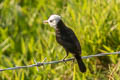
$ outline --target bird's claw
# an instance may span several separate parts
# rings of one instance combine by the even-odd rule
[[[62,59],[63,62],[66,63],[65,59]]]
[[[75,61],[75,59],[73,59],[73,64]]]
[[[75,61],[75,59],[73,59],[72,62],[73,64]]]

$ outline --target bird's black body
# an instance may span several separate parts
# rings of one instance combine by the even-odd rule
[[[67,56],[70,51],[76,59],[78,63],[79,67],[81,71],[82,72],[86,72],[86,68],[82,60],[80,54],[81,56],[81,49],[80,44],[77,38],[74,33],[70,28],[66,27],[64,23],[62,21],[61,19],[57,24],[56,29],[56,39],[58,43],[64,47],[67,53]]]

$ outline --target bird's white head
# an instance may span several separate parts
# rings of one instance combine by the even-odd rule
[[[57,27],[57,23],[61,20],[61,16],[57,15],[51,15],[48,20],[45,20],[44,23],[49,23],[50,26],[56,28]]]

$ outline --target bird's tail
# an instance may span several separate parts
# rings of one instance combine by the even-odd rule
[[[86,72],[86,68],[85,65],[82,60],[81,56],[77,55],[75,55],[75,57],[77,61],[79,68],[81,72]]]

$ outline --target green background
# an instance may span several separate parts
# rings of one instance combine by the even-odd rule
[[[63,48],[56,42],[55,37],[54,29],[49,26],[50,25],[44,25],[42,21],[48,19],[51,14],[57,14],[63,17],[62,18],[62,19],[66,25],[70,27],[75,33],[79,40],[82,48],[82,56],[86,56],[100,53],[104,53],[115,52],[120,50],[120,0],[0,0],[0,68],[2,69],[10,67],[21,66],[27,65],[34,64],[34,59],[36,59],[36,61],[41,62],[46,58],[46,62],[56,60],[60,60],[65,56],[65,52]],[[120,71],[119,67],[120,59],[119,55],[109,55],[111,56],[97,57],[91,58],[83,60],[87,68],[87,72],[85,73],[81,73],[76,62],[73,63],[72,61],[66,63],[52,64],[47,65],[40,67],[39,66],[39,71],[37,71],[36,67],[31,68],[14,70],[8,71],[0,72],[0,80],[106,80],[111,79],[119,80]],[[68,58],[72,57],[71,53]]]

